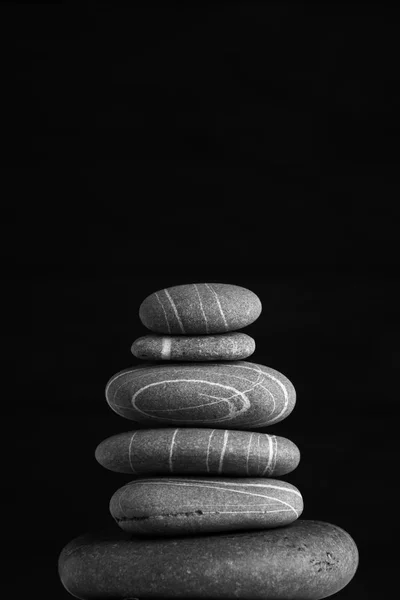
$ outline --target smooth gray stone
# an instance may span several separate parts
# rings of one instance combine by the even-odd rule
[[[261,477],[268,477],[284,475],[292,471],[298,466],[300,459],[300,450],[290,439],[269,434],[244,431],[201,428],[160,428],[158,429],[145,429],[125,432],[114,435],[102,441],[97,447],[95,453],[96,460],[104,467],[113,471],[135,474],[192,474]]]
[[[325,522],[300,519],[288,526],[273,529],[231,534],[220,534],[173,538],[136,538],[122,531],[81,536],[71,541],[62,551],[59,558],[59,575],[64,586],[72,595],[83,600],[140,598],[142,600],[160,598],[195,600],[205,599],[280,600],[318,600],[331,596],[345,587],[355,575],[358,565],[358,550],[352,537],[340,527]]]
[[[193,426],[236,429],[248,429],[259,428],[279,422],[288,416],[295,406],[296,394],[292,384],[283,374],[266,366],[244,361],[209,363],[176,363],[135,367],[121,371],[111,378],[106,387],[106,398],[110,406],[115,412],[124,417],[150,427],[157,424],[165,426]]]
[[[232,531],[242,529],[261,529],[286,525],[297,519],[303,511],[303,500],[298,488],[282,480],[267,479],[208,477],[179,477],[139,478],[116,490],[110,501],[110,513],[123,530],[140,535],[160,535],[164,536],[187,535],[210,532]]]
[[[242,360],[253,354],[255,347],[255,340],[246,334],[238,332],[229,332],[231,333],[197,336],[187,336],[179,335],[173,336],[149,335],[138,338],[132,345],[131,351],[134,356],[140,359],[151,360],[195,361],[238,360]]]
[[[261,302],[257,295],[244,287],[222,283],[192,283],[166,288],[153,293],[142,302],[139,309],[139,316],[143,324],[152,331],[160,333],[173,334],[207,334],[227,332],[243,328],[252,323],[259,317],[262,309]]]

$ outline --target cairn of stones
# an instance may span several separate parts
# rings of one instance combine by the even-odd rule
[[[116,523],[115,531],[84,535],[70,542],[61,552],[58,572],[65,587],[75,597],[85,599],[172,598],[321,599],[336,593],[350,582],[358,567],[358,550],[351,536],[340,527],[326,522],[300,519],[303,508],[302,494],[294,485],[277,478],[292,472],[300,462],[300,450],[290,439],[256,430],[274,425],[290,415],[296,403],[295,388],[287,377],[275,369],[247,360],[255,350],[255,340],[240,330],[254,322],[261,314],[261,302],[255,293],[240,286],[214,283],[177,285],[153,293],[142,302],[139,312],[140,321],[151,333],[134,341],[131,351],[142,362],[111,377],[106,387],[106,399],[112,410],[133,423],[130,431],[117,434],[101,442],[95,452],[96,459],[104,467],[116,472],[132,474],[133,479],[114,493],[110,502],[110,512]]]

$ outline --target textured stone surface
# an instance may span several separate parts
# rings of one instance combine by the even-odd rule
[[[245,361],[210,363],[172,363],[168,365],[154,365],[125,369],[112,377],[106,387],[106,398],[111,408],[123,417],[151,426],[157,423],[164,426],[183,425],[236,429],[250,429],[273,424],[286,418],[294,408],[296,396],[294,387],[284,375],[268,367]]]
[[[244,529],[277,527],[288,524],[299,517],[303,509],[303,501],[299,490],[293,485],[281,480],[267,479],[208,477],[179,477],[139,478],[122,487],[113,494],[110,503],[110,512],[121,528],[132,533],[143,535],[182,535]]]
[[[289,600],[322,599],[332,595],[346,586],[354,576],[358,565],[358,551],[353,539],[340,527],[324,522],[299,519],[289,526],[252,532],[197,536],[193,537],[147,539],[133,537],[121,531],[81,536],[70,542],[62,551],[59,560],[59,573],[63,584],[70,593],[84,600],[106,598],[117,600],[132,597],[143,599],[163,598],[210,599],[215,598],[257,600],[285,599]]]
[[[95,455],[98,462],[106,468],[118,472],[140,474],[150,473],[167,474],[193,474],[262,477],[279,476],[293,471],[299,463],[300,451],[294,443],[286,438],[268,434],[244,431],[201,428],[161,428],[130,431],[114,435],[101,442],[96,449]]]
[[[179,335],[173,336],[149,335],[138,338],[133,344],[131,348],[133,355],[140,359],[155,360],[194,361],[231,360],[241,360],[250,356],[255,350],[255,340],[246,334],[237,332],[231,332],[225,334],[194,336],[187,336]]]
[[[259,317],[262,307],[259,298],[251,291],[240,286],[217,283],[198,283],[175,286],[160,290],[148,296],[142,303],[139,309],[139,316],[143,324],[152,331],[160,333],[173,334],[206,334],[227,332],[242,328],[252,323]]]

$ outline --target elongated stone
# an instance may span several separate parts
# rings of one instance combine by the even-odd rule
[[[237,332],[231,332],[225,334],[194,336],[187,336],[179,335],[173,336],[149,335],[138,338],[132,345],[131,350],[134,356],[141,359],[153,360],[194,361],[239,360],[249,357],[255,350],[255,340],[246,334]]]
[[[352,537],[340,527],[326,522],[299,519],[290,525],[274,529],[215,535],[202,535],[190,537],[149,539],[134,537],[120,530],[77,537],[62,550],[59,559],[59,574],[64,587],[73,595],[83,600],[139,598],[143,600],[159,598],[189,598],[193,599],[236,598],[244,600],[319,600],[332,595],[344,588],[355,575],[358,565],[358,550]]]
[[[131,533],[147,535],[189,535],[206,532],[214,532],[230,530],[277,527],[289,524],[299,517],[303,509],[302,496],[296,487],[284,481],[272,479],[233,478],[211,477],[206,478],[186,477],[181,476],[134,480],[116,491],[110,500],[110,512],[121,528]]]
[[[151,426],[157,423],[164,426],[181,425],[236,429],[250,429],[267,426],[280,421],[287,417],[294,408],[296,396],[294,387],[284,375],[268,367],[245,361],[198,364],[190,363],[175,363],[168,365],[154,365],[125,369],[111,378],[106,387],[106,398],[111,408],[123,417]]]
[[[144,300],[139,309],[139,316],[143,324],[152,331],[160,333],[173,334],[206,334],[227,332],[243,328],[256,320],[260,315],[262,308],[260,300],[256,294],[249,290],[240,286],[221,283],[192,283],[166,288],[153,293]]]
[[[117,434],[102,441],[96,449],[95,455],[98,462],[103,466],[113,471],[138,474],[154,473],[163,474],[192,474],[261,477],[281,476],[292,471],[299,465],[300,452],[297,446],[287,438],[273,435],[245,431],[199,428],[161,428],[136,430]]]

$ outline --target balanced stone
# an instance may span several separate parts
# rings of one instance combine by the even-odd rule
[[[300,459],[300,452],[297,446],[287,438],[268,434],[245,431],[199,428],[161,428],[157,429],[142,429],[116,434],[102,441],[97,447],[95,453],[96,460],[104,467],[116,472],[140,474],[152,473],[165,474],[192,474],[261,477],[279,476],[291,472],[298,466]]]
[[[236,429],[251,429],[255,427],[263,427],[281,421],[289,415],[295,406],[296,394],[292,384],[283,374],[266,366],[244,361],[209,363],[175,363],[168,365],[141,366],[123,370],[112,377],[106,387],[106,398],[111,408],[117,413],[124,417],[146,425],[159,424],[166,426],[181,425]]]
[[[139,310],[139,316],[143,324],[152,331],[160,333],[175,334],[207,334],[227,332],[243,328],[256,320],[260,315],[262,308],[260,299],[251,291],[240,286],[220,283],[199,283],[174,286],[157,291],[148,296],[141,304]]]
[[[358,567],[358,550],[351,536],[340,527],[325,522],[300,519],[288,526],[259,531],[189,537],[148,539],[133,537],[122,530],[81,536],[70,542],[62,551],[59,558],[59,574],[64,587],[73,595],[83,600],[93,600],[101,597],[114,599],[139,598],[143,600],[158,598],[189,598],[193,599],[232,598],[251,600],[314,600],[319,600],[337,593],[351,581]]]
[[[237,332],[224,333],[226,334],[195,336],[187,336],[179,335],[173,336],[149,335],[138,338],[133,344],[131,348],[133,355],[140,359],[157,360],[192,361],[239,360],[249,357],[255,350],[255,340],[246,334]]]
[[[284,481],[272,479],[232,478],[210,477],[206,478],[182,477],[163,477],[147,479],[136,479],[116,491],[110,500],[110,512],[121,528],[131,533],[142,535],[192,535],[198,533],[245,529],[257,529],[282,526],[291,523],[299,517],[303,509],[302,496],[296,487]]]

